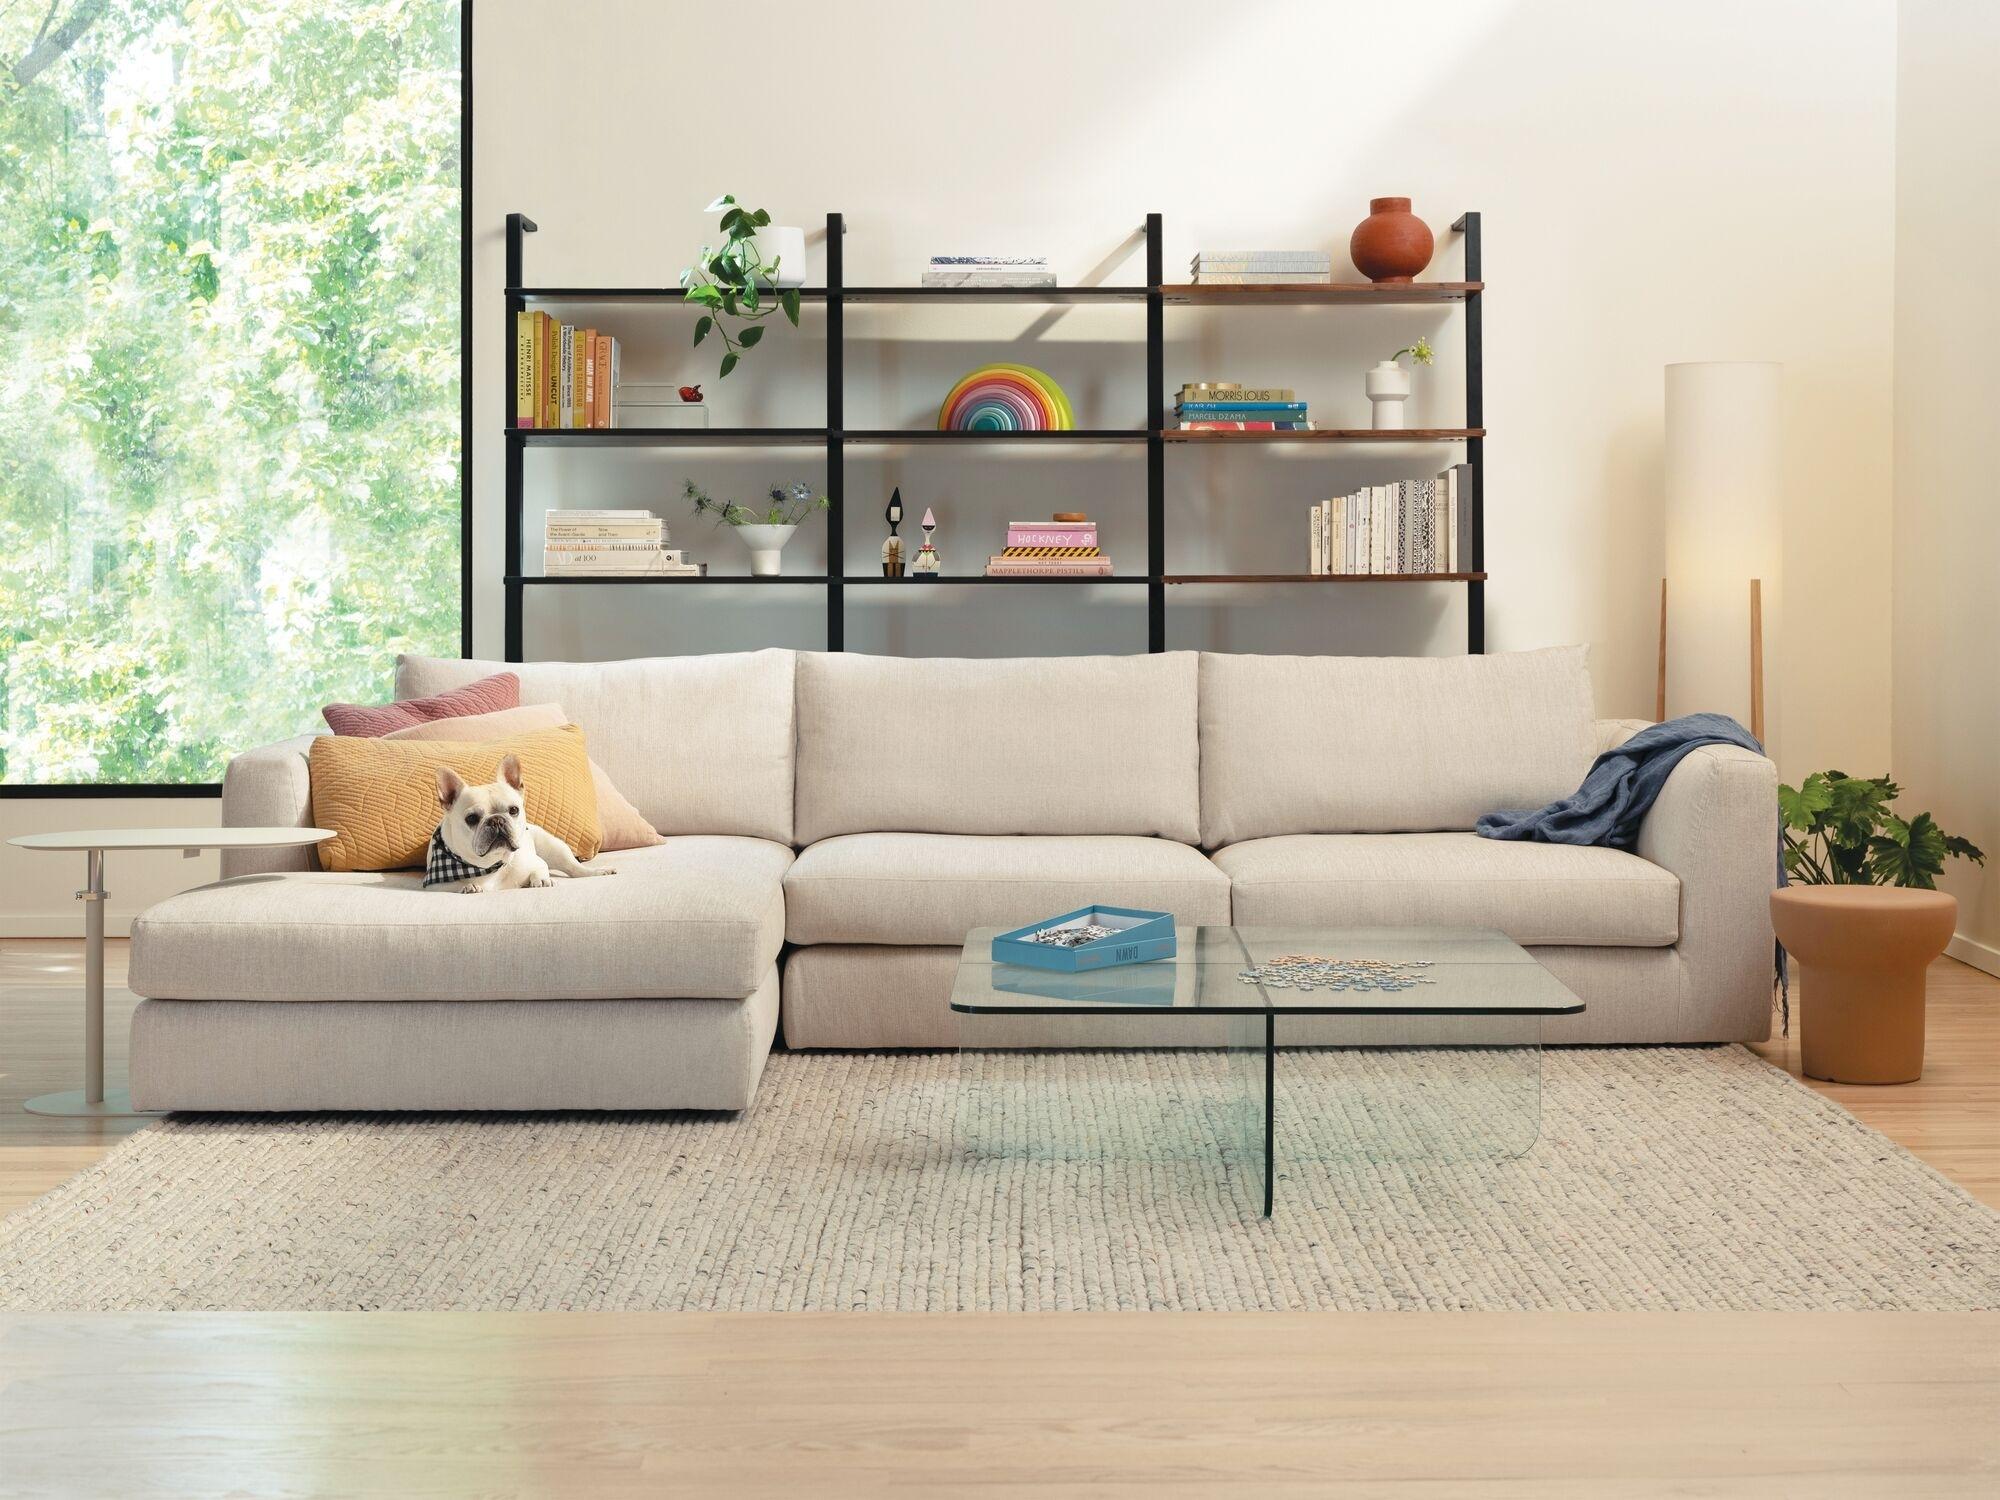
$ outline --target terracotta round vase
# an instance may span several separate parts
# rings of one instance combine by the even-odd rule
[[[1884,887],[1833,885],[1787,887],[1771,893],[1771,913],[1777,936],[1796,962],[1800,1010],[1802,1069],[1807,1076],[1840,1083],[1881,1084],[1915,1081],[1922,1073],[1925,1033],[1926,968],[1951,939],[1957,910],[1955,898],[1943,892]]]
[[[1428,266],[1435,244],[1429,227],[1411,212],[1411,199],[1399,197],[1372,198],[1369,216],[1356,227],[1350,241],[1350,256],[1356,268],[1373,282],[1407,283]]]

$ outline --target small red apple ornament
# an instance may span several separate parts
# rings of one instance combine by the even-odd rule
[[[700,385],[685,385],[678,388],[678,393],[684,402],[697,403],[703,399]]]

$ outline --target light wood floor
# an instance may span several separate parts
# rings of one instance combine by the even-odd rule
[[[134,1317],[0,1316],[0,1495],[789,1496],[1246,1496],[1354,1494],[1598,1497],[1667,1495],[1984,1496],[2000,1495],[2000,1316],[1815,1314],[1149,1315],[173,1315]],[[1930,1048],[1924,1081],[1890,1090],[1815,1085],[1990,1203],[2000,1207],[2000,981],[1944,959],[1932,971]],[[21,1099],[81,1082],[75,944],[0,942],[0,1212],[16,1207],[80,1170],[135,1126],[28,1117]],[[122,1082],[128,995],[111,1004],[109,1074]],[[1759,1049],[1797,1070],[1792,1043]],[[113,945],[110,981],[123,978],[123,945]]]

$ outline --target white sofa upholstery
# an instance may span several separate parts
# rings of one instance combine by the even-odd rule
[[[1549,1042],[1717,1042],[1768,1035],[1776,774],[1767,759],[1729,748],[1694,751],[1670,777],[1634,852],[1480,840],[1469,831],[1479,812],[1544,803],[1574,790],[1593,756],[1642,726],[1593,718],[1585,653],[1577,648],[1504,656],[1417,660],[1164,656],[945,662],[768,652],[599,664],[401,661],[398,693],[423,696],[505,668],[521,675],[524,702],[558,702],[584,729],[593,755],[669,842],[609,856],[620,877],[468,899],[419,891],[415,875],[324,875],[305,852],[229,857],[224,879],[147,911],[134,927],[133,1097],[141,1106],[190,1109],[737,1108],[749,1103],[780,1016],[790,1046],[867,1048],[952,1046],[946,998],[963,933],[1101,901],[1166,909],[1192,923],[1478,925],[1507,931],[1586,1001],[1586,1012],[1546,1023]],[[305,737],[237,756],[224,782],[225,823],[310,824]]]

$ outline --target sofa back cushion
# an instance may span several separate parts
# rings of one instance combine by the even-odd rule
[[[1015,659],[918,659],[811,653],[798,657],[799,748],[797,837],[801,845],[841,834],[893,831],[957,834],[1120,834],[1161,836],[1193,844],[1200,826],[1196,708],[1197,662],[1193,652],[1157,655]]]
[[[1281,834],[1400,832],[1471,829],[1480,814],[1501,808],[1534,808],[1576,791],[1596,751],[1598,738],[1585,647],[1577,646],[1518,653],[1431,658],[1283,657],[1202,653],[1200,667],[1202,843],[1211,848]]]
[[[597,663],[538,662],[517,664],[410,656],[397,658],[396,698],[425,697],[503,669],[519,675],[522,704],[557,704],[586,734],[591,756],[646,820],[663,834],[742,835],[792,843],[794,787],[794,652],[773,649],[755,652],[651,658]]]

